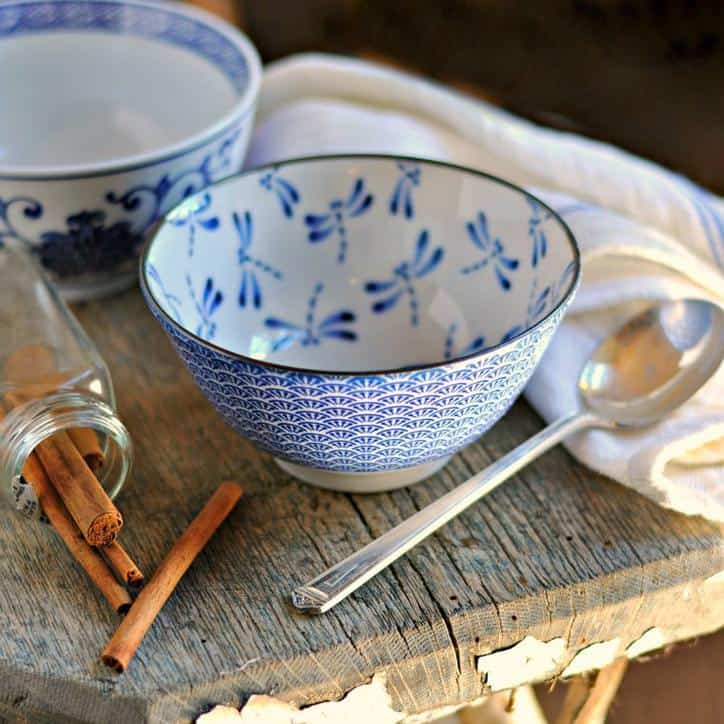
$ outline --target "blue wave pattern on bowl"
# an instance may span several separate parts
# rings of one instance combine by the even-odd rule
[[[193,146],[153,161],[142,161],[117,168],[110,163],[108,172],[88,175],[23,177],[0,175],[0,239],[20,242],[33,250],[52,279],[63,289],[86,285],[90,279],[113,279],[133,271],[147,232],[160,217],[187,198],[220,179],[239,170],[248,139],[254,106],[252,101],[243,116],[236,115],[224,128]],[[155,6],[123,2],[66,1],[0,4],[0,40],[44,33],[83,31],[137,36],[185,49],[215,66],[228,80],[239,98],[249,87],[251,70],[245,53],[216,28],[175,9],[173,3]],[[97,188],[81,207],[70,189],[74,183],[80,186],[95,175]],[[58,214],[57,187],[65,185],[62,217]],[[80,199],[90,195],[86,185],[79,195]]]
[[[274,369],[236,359],[202,345],[156,314],[203,393],[233,429],[273,455],[313,468],[346,472],[375,472],[400,469],[432,461],[452,454],[484,433],[507,411],[524,387],[565,311],[562,307],[529,335],[516,341],[500,352],[493,352],[478,359],[421,370],[380,375],[335,376]]]
[[[442,231],[416,196],[426,179],[425,161],[368,159],[339,177],[339,192],[321,213],[325,190],[305,185],[298,169],[338,158],[293,162],[244,174],[187,201],[167,217],[168,237],[152,240],[145,262],[145,291],[151,307],[205,395],[235,430],[280,458],[313,468],[343,472],[376,472],[402,469],[442,459],[482,434],[509,408],[528,380],[573,296],[578,272],[577,254],[567,231],[547,208],[515,189],[503,188],[509,196],[517,196],[514,217],[520,215],[521,236],[502,239],[494,200],[489,209],[478,207],[473,193],[470,211],[459,211]],[[412,346],[427,358],[402,360],[391,372],[354,372],[366,368],[358,358],[377,336],[390,345]],[[471,294],[462,320],[456,310],[431,312],[430,289],[452,289],[464,283]],[[179,259],[176,250],[187,241],[170,230],[188,227],[187,234],[202,233],[206,252],[200,255],[197,236],[194,256]],[[477,288],[494,315],[479,312]],[[191,221],[199,218],[216,220],[194,231]],[[177,269],[186,268],[186,289],[179,287]],[[334,287],[348,277],[349,287]],[[379,246],[365,249],[379,236]],[[231,269],[235,245],[237,267]]]

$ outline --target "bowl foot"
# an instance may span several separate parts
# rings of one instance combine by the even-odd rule
[[[401,469],[381,472],[338,472],[318,469],[276,458],[274,459],[281,469],[300,480],[313,485],[341,492],[356,493],[374,493],[387,491],[410,485],[430,476],[442,468],[449,460],[451,456],[446,457],[426,463]]]

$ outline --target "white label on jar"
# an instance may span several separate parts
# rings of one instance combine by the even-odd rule
[[[37,496],[34,489],[19,476],[12,482],[12,492],[16,508],[23,514],[34,519],[39,519],[43,518]]]

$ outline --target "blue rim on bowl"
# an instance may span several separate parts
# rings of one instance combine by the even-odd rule
[[[44,167],[37,165],[0,165],[0,180],[60,181],[78,178],[85,178],[138,169],[172,160],[189,153],[229,132],[253,111],[261,81],[261,63],[256,49],[239,30],[209,13],[187,5],[151,0],[50,0],[43,2],[36,0],[7,0],[0,4],[0,41],[24,34],[70,30],[136,35],[185,49],[216,66],[227,78],[238,94],[236,102],[221,118],[185,139],[142,153],[123,156],[117,159],[77,164],[63,164]]]
[[[572,257],[572,270],[567,287],[550,310],[534,322],[500,342],[469,353],[425,363],[370,370],[336,370],[318,367],[312,368],[284,364],[242,354],[211,342],[198,335],[168,314],[153,293],[147,277],[147,262],[159,230],[175,210],[161,218],[151,230],[140,261],[140,281],[142,290],[154,311],[164,323],[201,346],[232,359],[269,369],[302,374],[331,376],[343,378],[372,376],[419,371],[453,365],[487,356],[514,345],[518,339],[547,324],[549,320],[568,304],[578,285],[581,271],[580,252],[573,233],[559,214],[548,205],[521,187],[489,173],[451,163],[409,156],[399,156],[387,154],[325,154],[300,157],[253,168],[226,178],[206,189],[213,190],[235,182],[239,179],[265,171],[307,162],[343,160],[353,161],[372,160],[415,163],[439,167],[486,179],[516,192],[539,206],[555,220],[564,232]]]

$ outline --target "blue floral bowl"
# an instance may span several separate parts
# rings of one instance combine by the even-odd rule
[[[68,299],[82,299],[110,293],[134,283],[145,234],[162,215],[192,194],[240,169],[248,142],[261,77],[260,62],[252,44],[234,27],[182,3],[141,0],[6,0],[0,3],[0,170],[0,239],[33,249],[49,276]]]
[[[549,207],[521,189],[485,174],[437,162],[382,156],[337,156],[294,160],[238,175],[186,200],[158,225],[148,244],[141,265],[142,285],[147,301],[205,394],[234,429],[277,457],[280,466],[302,480],[346,491],[371,492],[413,483],[440,468],[453,453],[482,434],[505,413],[526,384],[576,290],[580,267],[578,249],[569,229]]]

